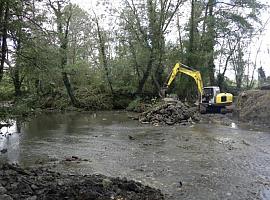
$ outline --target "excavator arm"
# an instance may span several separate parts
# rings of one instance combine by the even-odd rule
[[[201,74],[200,72],[189,67],[185,65],[180,63],[176,63],[171,72],[165,84],[164,88],[162,92],[162,96],[165,97],[165,93],[167,89],[171,84],[174,80],[178,74],[183,73],[187,75],[192,77],[195,81],[198,89],[198,91],[200,94],[200,100],[202,99],[203,89],[203,83],[202,79]]]
[[[191,77],[195,80],[198,89],[199,97],[197,104],[198,102],[200,112],[202,113],[206,113],[207,111],[216,112],[222,112],[220,113],[227,112],[231,112],[232,110],[233,109],[228,107],[232,105],[233,99],[233,95],[229,93],[220,93],[220,88],[217,86],[211,86],[203,88],[203,83],[202,79],[201,74],[200,72],[180,63],[176,63],[168,77],[161,92],[161,97],[165,98],[166,92],[166,91],[175,79],[177,75],[183,73]],[[209,91],[211,92],[206,92]]]

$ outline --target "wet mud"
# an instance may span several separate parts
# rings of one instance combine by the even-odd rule
[[[25,167],[49,167],[53,171],[68,175],[73,174],[78,176],[88,174],[102,174],[109,177],[115,177],[126,178],[160,190],[165,195],[165,199],[177,200],[182,199],[188,200],[193,199],[209,200],[213,199],[268,199],[270,184],[270,131],[266,128],[261,129],[250,125],[246,125],[233,121],[226,121],[226,124],[220,123],[214,123],[209,120],[201,123],[184,126],[160,126],[156,127],[149,124],[142,124],[129,118],[129,113],[121,112],[99,112],[95,113],[73,113],[41,115],[21,126],[20,132],[16,129],[12,135],[0,138],[0,150],[4,145],[8,152],[0,154],[1,161],[16,162]],[[210,115],[209,118],[219,119]]]
[[[159,190],[153,189],[147,186],[144,186],[140,183],[133,181],[129,181],[125,179],[107,177],[103,175],[65,175],[48,170],[48,168],[40,168],[24,169],[16,165],[4,164],[0,169],[0,199],[5,200],[55,200],[59,199],[82,200],[106,200],[113,199],[140,200],[146,199],[157,200],[165,199]]]

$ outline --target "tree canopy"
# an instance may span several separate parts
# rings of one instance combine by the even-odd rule
[[[89,10],[85,10],[78,5],[72,3],[68,0],[17,0],[13,1],[1,0],[0,9],[0,46],[1,50],[0,77],[1,92],[10,91],[14,93],[8,97],[32,96],[36,101],[41,98],[48,98],[42,106],[49,103],[48,96],[55,102],[60,99],[76,107],[86,107],[90,109],[105,108],[110,108],[117,104],[125,104],[118,99],[125,98],[134,98],[138,96],[158,96],[161,89],[173,65],[179,61],[201,71],[205,85],[218,85],[224,90],[229,90],[230,86],[239,89],[255,87],[255,70],[263,66],[258,66],[257,57],[260,51],[252,52],[253,43],[263,32],[267,22],[260,20],[263,12],[267,7],[256,0],[235,1],[201,0],[121,0],[119,4],[114,5],[109,1],[105,0]],[[183,98],[192,97],[195,83],[189,78],[182,75],[171,89]],[[227,77],[229,71],[233,76]],[[13,90],[6,90],[8,86]]]

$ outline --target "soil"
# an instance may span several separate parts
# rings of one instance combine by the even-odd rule
[[[142,123],[149,123],[155,125],[170,125],[179,124],[184,125],[189,124],[200,121],[200,116],[197,110],[198,110],[197,107],[192,107],[179,101],[175,101],[177,102],[166,102],[160,105],[154,107],[147,111],[142,113],[139,117],[139,121]]]
[[[237,108],[236,112],[239,118],[239,120],[258,124],[262,124],[268,126],[270,126],[270,119],[269,121],[270,115],[270,108],[269,104],[270,100],[270,90],[248,90],[250,91],[245,91],[240,94],[236,104]]]
[[[150,200],[160,200],[164,199],[163,194],[158,190],[145,186],[140,183],[133,181],[129,181],[124,178],[123,179],[117,178],[112,178],[102,175],[65,175],[42,168],[38,168],[24,169],[16,165],[5,164],[0,167],[0,199],[3,200],[47,200],[68,199],[73,200],[77,199],[82,200],[86,199],[89,200],[107,200],[111,199],[124,200],[141,200],[145,199]]]
[[[254,125],[263,125],[267,127],[270,126],[270,108],[269,104],[270,100],[270,90],[249,90],[243,92],[238,96],[234,110],[234,114],[228,113],[226,115],[220,114],[207,114],[199,115],[197,107],[193,107],[180,101],[170,102],[166,102],[160,105],[153,107],[149,110],[142,113],[139,117],[139,121],[142,123],[149,123],[153,125],[170,125],[179,124],[183,125],[192,124],[195,122],[210,123],[225,125],[230,125],[235,120],[235,116],[238,117],[238,120],[244,122],[248,122]]]

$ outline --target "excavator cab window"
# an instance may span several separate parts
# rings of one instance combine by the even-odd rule
[[[227,96],[225,95],[223,96],[221,96],[221,102],[226,102],[227,100]]]
[[[209,96],[213,97],[214,93],[214,92],[213,88],[204,88],[204,94],[205,96]]]
[[[209,103],[209,102],[214,96],[214,89],[212,88],[204,88],[203,101],[203,102],[208,103]]]

